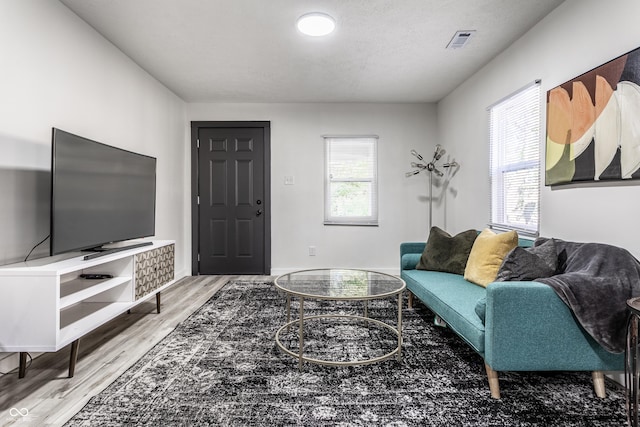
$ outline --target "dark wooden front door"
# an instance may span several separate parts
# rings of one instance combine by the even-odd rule
[[[197,176],[195,198],[197,214],[197,253],[193,262],[198,274],[270,274],[270,245],[269,161],[269,122],[193,122],[191,132],[196,134]]]

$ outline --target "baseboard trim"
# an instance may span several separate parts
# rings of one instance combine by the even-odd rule
[[[624,387],[625,379],[625,372],[623,371],[604,371],[605,377],[606,377],[615,382],[621,386]]]
[[[378,268],[374,267],[330,267],[332,268],[357,269],[378,272],[386,274],[395,276],[399,276],[400,272],[399,268],[394,268],[382,267]],[[328,267],[305,267],[287,267],[271,268],[271,276],[278,276],[295,271],[315,269],[326,268],[330,268]]]
[[[189,276],[190,278],[191,274],[189,273],[188,273],[186,269],[184,269],[180,271],[175,273],[174,277],[176,282],[184,278]]]

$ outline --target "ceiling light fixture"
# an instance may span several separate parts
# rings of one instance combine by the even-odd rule
[[[315,12],[302,15],[297,21],[297,27],[300,32],[307,35],[317,37],[327,35],[334,31],[336,24],[334,19],[330,16],[323,13]]]

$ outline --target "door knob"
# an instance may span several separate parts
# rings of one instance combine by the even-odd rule
[[[263,213],[261,209],[259,209],[258,211],[257,209],[256,216],[259,216]]]

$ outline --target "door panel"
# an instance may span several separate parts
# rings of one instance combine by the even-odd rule
[[[267,163],[268,154],[266,150],[265,131],[264,127],[197,127],[197,136],[200,142],[200,147],[197,151],[197,168],[200,172],[197,178],[198,193],[201,200],[197,208],[199,228],[197,237],[199,258],[198,274],[269,274],[270,265],[269,252],[266,248],[269,227],[267,221],[268,192]]]

